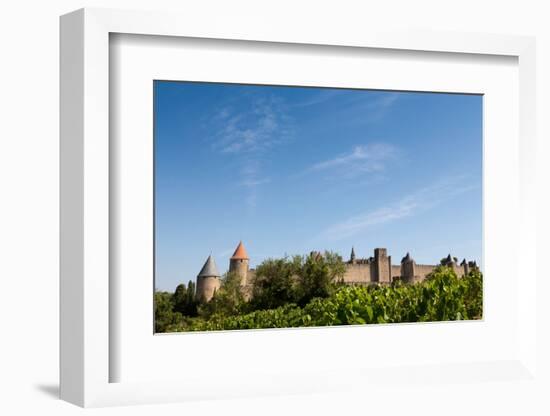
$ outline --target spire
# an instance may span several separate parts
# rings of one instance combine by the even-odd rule
[[[245,248],[242,242],[243,241],[240,241],[232,257],[231,256],[231,260],[248,260],[249,258]]]
[[[220,277],[216,264],[212,256],[210,255],[207,259],[200,272],[199,271],[198,277]]]
[[[350,258],[352,261],[355,260],[356,257],[353,245],[352,248]]]
[[[405,262],[410,261],[411,259],[410,254],[411,253],[407,252],[405,257],[403,257],[401,261],[402,263]]]
[[[449,255],[444,259],[442,259],[441,264],[447,266],[453,266],[458,263],[457,259],[451,256],[451,254],[447,254]]]

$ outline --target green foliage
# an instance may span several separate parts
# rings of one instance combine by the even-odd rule
[[[278,259],[268,259],[258,266],[252,290],[252,299],[248,303],[244,298],[239,275],[228,273],[211,301],[199,306],[195,296],[196,289],[193,282],[179,285],[173,294],[166,292],[154,292],[155,332],[194,331],[269,328],[385,323],[416,322],[481,319],[483,304],[483,279],[480,270],[471,271],[466,277],[458,278],[452,268],[443,265],[439,266],[421,283],[407,284],[398,281],[388,285],[351,286],[338,284],[345,271],[345,266],[340,256],[326,251],[323,255],[316,253],[306,256]]]
[[[248,307],[242,294],[240,277],[236,274],[231,272],[225,275],[221,283],[220,289],[215,292],[213,297],[210,301],[199,306],[199,315],[203,318],[208,318],[214,314],[220,314],[230,316],[246,312]]]
[[[482,273],[478,270],[474,270],[462,279],[462,282],[465,286],[465,291],[464,298],[467,314],[470,319],[482,319],[483,301],[483,278]]]
[[[309,326],[308,319],[304,315],[302,310],[294,304],[288,304],[275,309],[263,310],[258,310],[247,314],[231,316],[227,316],[220,314],[214,314],[208,320],[198,319],[193,320],[185,327],[174,328],[177,330],[199,331],[220,330],[245,329],[275,328],[294,327]]]
[[[198,302],[195,295],[196,290],[194,281],[189,281],[187,288],[183,283],[177,286],[173,296],[174,311],[186,316],[197,316],[198,310]]]
[[[168,292],[162,292],[158,291],[154,293],[154,302],[155,324],[155,332],[167,332],[178,329],[175,328],[180,328],[183,320],[182,314],[179,312],[174,312],[174,308],[173,295]]]
[[[292,302],[276,308],[229,316],[222,313],[213,313],[208,319],[192,318],[184,321],[180,324],[169,327],[170,331],[193,331],[274,328],[337,325],[418,322],[477,319],[482,318],[482,274],[478,271],[473,271],[463,278],[458,278],[451,268],[439,265],[424,282],[413,284],[405,284],[398,282],[391,285],[351,286],[338,286],[328,298],[314,298],[302,308]]]
[[[306,304],[316,297],[325,298],[330,296],[334,293],[336,288],[335,284],[342,278],[345,272],[345,266],[341,257],[337,254],[327,251],[322,255],[314,253],[306,257],[302,257],[300,267],[297,271],[298,278],[297,281],[297,296],[298,304],[302,306]]]
[[[251,304],[253,309],[273,309],[296,301],[296,282],[294,278],[301,266],[302,260],[300,256],[296,256],[291,259],[287,257],[280,259],[267,259],[256,268],[256,275],[253,283]]]
[[[312,299],[318,297],[325,298],[333,294],[336,288],[336,283],[341,279],[345,272],[345,266],[340,256],[328,251],[323,254],[313,253],[307,256],[295,256],[291,258],[287,257],[280,259],[268,259],[257,267],[252,293],[251,308],[255,310],[262,309],[273,309],[291,303],[296,303],[302,307]]]

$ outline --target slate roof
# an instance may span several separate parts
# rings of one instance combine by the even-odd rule
[[[245,248],[242,242],[242,240],[237,247],[232,257],[230,258],[233,260],[248,260],[249,258]]]
[[[212,256],[210,255],[207,259],[200,272],[197,277],[219,277],[221,276],[219,272],[215,262]]]

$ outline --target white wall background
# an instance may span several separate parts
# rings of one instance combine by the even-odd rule
[[[550,13],[545,8],[545,0],[501,0],[329,1],[247,1],[91,0],[85,1],[53,0],[11,0],[2,3],[0,11],[0,276],[2,284],[0,288],[0,413],[7,415],[40,413],[62,415],[79,413],[83,410],[57,400],[58,378],[58,63],[58,16],[83,6],[146,9],[176,10],[195,14],[206,21],[212,13],[228,17],[240,12],[254,17],[264,15],[284,25],[325,25],[332,28],[349,25],[380,25],[480,32],[536,35],[538,54],[538,94],[539,171],[545,183],[540,183],[539,265],[545,264],[549,246],[550,143]],[[442,400],[438,392],[444,387],[436,385],[424,394],[414,391],[405,397],[394,398],[390,389],[384,396],[372,397],[366,391],[363,397],[351,397],[343,393],[302,397],[277,397],[253,399],[92,410],[98,414],[148,414],[155,412],[198,414],[367,414],[394,414],[406,412],[416,414],[550,414],[550,405],[546,399],[550,384],[533,391],[528,384],[519,387],[503,382],[474,387],[460,383],[455,384],[456,400]],[[550,284],[543,282],[538,288],[540,318],[540,350],[550,351],[550,302],[545,302],[545,293],[550,293]],[[549,359],[541,353],[538,360],[546,378],[550,373]]]

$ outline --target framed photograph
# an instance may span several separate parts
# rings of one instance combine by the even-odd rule
[[[325,326],[483,319],[482,259],[482,94],[471,94],[385,91],[341,88],[259,85],[154,80],[154,147],[155,333],[173,332]],[[389,253],[387,247],[402,254],[398,259]],[[460,260],[449,252],[464,252]],[[377,247],[362,256],[365,247]]]
[[[389,387],[405,391],[420,383],[536,381],[536,304],[537,271],[530,254],[536,250],[534,187],[534,39],[502,35],[365,31],[359,33],[287,30],[274,25],[242,26],[237,34],[230,23],[204,25],[188,16],[108,10],[84,9],[61,17],[61,397],[82,407],[333,391],[384,391]]]

